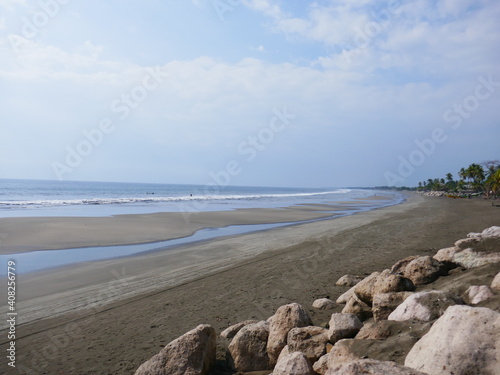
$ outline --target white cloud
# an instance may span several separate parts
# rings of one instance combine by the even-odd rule
[[[0,61],[0,77],[12,81],[26,81],[24,82],[52,79],[74,80],[75,82],[88,83],[93,81],[105,84],[117,83],[120,72],[129,70],[134,65],[107,60],[101,60],[99,56],[104,47],[94,45],[87,40],[80,48],[78,52],[71,53],[50,45],[45,45],[40,42],[25,39],[16,54],[9,39],[5,38],[0,41],[0,50],[2,54]]]
[[[26,0],[0,0],[0,6],[8,10],[9,11],[14,11],[17,6],[23,6],[23,7],[27,6]]]
[[[498,39],[499,27],[497,21],[500,17],[500,2],[488,0],[478,1],[466,0],[459,2],[449,0],[438,2],[429,0],[387,3],[376,8],[371,0],[345,0],[316,3],[311,3],[304,14],[291,15],[283,8],[271,0],[250,0],[245,3],[252,9],[261,12],[273,20],[273,30],[286,35],[290,40],[316,41],[324,44],[326,51],[313,62],[324,68],[366,73],[389,69],[400,69],[407,72],[414,70],[423,76],[428,75],[429,79],[434,79],[441,74],[445,76],[463,76],[495,69],[498,58]]]
[[[243,3],[252,9],[263,13],[268,16],[275,18],[281,18],[283,15],[281,10],[279,6],[274,4],[269,0],[243,0]]]

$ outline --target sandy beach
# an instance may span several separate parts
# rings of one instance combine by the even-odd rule
[[[245,319],[264,319],[273,314],[277,307],[290,302],[297,302],[308,308],[315,323],[320,324],[329,318],[309,308],[315,299],[328,296],[334,299],[347,289],[333,285],[339,277],[347,273],[364,274],[389,267],[396,261],[410,255],[434,253],[437,249],[449,246],[472,231],[480,231],[490,226],[500,224],[500,209],[481,199],[459,200],[411,195],[405,203],[348,216],[219,239],[139,256],[87,263],[21,276],[18,282],[19,295],[18,356],[19,369],[34,369],[34,373],[65,374],[133,374],[140,364],[158,352],[162,346],[200,323],[210,323],[219,333],[229,325]],[[317,206],[317,210],[294,209],[293,216],[315,218],[326,214]],[[240,210],[239,222],[250,223],[264,217]],[[283,215],[270,209],[265,220],[283,220]],[[207,219],[195,214],[194,225],[207,225]],[[215,227],[234,219],[222,216],[215,220]],[[121,233],[135,238],[130,226]],[[106,238],[104,230],[97,242],[116,240]],[[9,219],[1,222],[3,228],[16,220]],[[31,247],[33,239],[28,239],[21,246]],[[6,359],[1,358],[0,367],[6,369]],[[67,241],[71,236],[60,241],[62,245],[69,247]],[[8,344],[2,338],[1,349]],[[121,228],[119,221],[113,224]],[[3,329],[1,337],[7,337]],[[5,298],[3,289],[0,298]]]
[[[156,242],[189,236],[201,229],[225,227],[231,225],[243,225],[289,223],[319,219],[334,216],[336,211],[357,210],[371,205],[370,201],[390,200],[390,197],[371,197],[350,202],[338,202],[334,204],[308,205],[300,205],[282,208],[256,208],[200,212],[195,211],[181,212],[165,212],[149,214],[134,214],[103,217],[36,217],[0,218],[0,254],[31,251],[134,244]]]

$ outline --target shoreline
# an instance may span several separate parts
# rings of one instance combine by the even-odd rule
[[[219,333],[230,324],[248,319],[265,318],[273,314],[277,307],[290,302],[297,302],[309,307],[315,299],[329,296],[334,299],[344,292],[345,288],[333,285],[338,278],[347,273],[364,275],[390,266],[396,261],[411,255],[427,255],[447,246],[470,233],[500,223],[499,211],[481,200],[460,201],[411,195],[406,203],[344,217],[227,238],[195,246],[188,246],[178,253],[158,254],[71,266],[54,272],[20,277],[19,288],[22,298],[19,302],[20,320],[18,346],[26,349],[19,351],[18,362],[31,369],[35,350],[38,359],[47,364],[38,370],[53,373],[63,370],[75,373],[114,373],[133,374],[139,365],[158,352],[160,347],[201,323],[211,323]],[[54,358],[45,361],[43,354],[52,343],[53,337],[65,337],[65,345],[57,348]],[[314,321],[320,323],[326,318],[320,312],[310,310]],[[177,258],[177,264],[170,263]]]
[[[130,214],[107,217],[36,217],[0,218],[0,255],[23,253],[34,251],[80,249],[94,247],[123,246],[142,244],[150,244],[189,237],[204,229],[215,229],[241,225],[292,224],[332,218],[336,218],[338,212],[350,211],[357,212],[385,207],[387,205],[374,205],[373,202],[388,201],[390,206],[404,202],[404,196],[398,200],[376,196],[349,202],[334,202],[330,204],[312,205],[301,205],[279,208],[249,208],[226,211],[179,212],[162,212],[151,214]]]

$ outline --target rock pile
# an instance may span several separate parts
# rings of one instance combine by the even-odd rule
[[[314,325],[306,309],[296,302],[279,307],[274,315],[266,321],[246,321],[227,327],[220,336],[229,341],[226,360],[236,373],[259,371],[259,374],[290,375],[339,375],[370,374],[433,375],[500,374],[500,227],[491,227],[480,233],[470,233],[466,239],[457,241],[453,247],[439,250],[435,256],[414,256],[399,261],[391,269],[375,272],[363,279],[347,274],[337,284],[351,288],[334,302],[328,299],[315,300],[313,307],[319,310],[338,310],[337,304],[345,305],[341,312],[332,312],[329,323],[323,327]],[[216,360],[216,333],[210,325],[201,325],[167,345],[162,351],[140,366],[135,375],[208,374]]]
[[[444,191],[427,191],[422,193],[424,194],[422,195],[427,196],[442,197],[446,195],[447,193]]]

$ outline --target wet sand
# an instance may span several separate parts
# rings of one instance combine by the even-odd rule
[[[440,248],[449,246],[472,231],[480,231],[492,225],[500,225],[500,209],[483,200],[456,200],[413,195],[406,203],[349,216],[220,239],[163,252],[146,254],[141,256],[89,263],[20,277],[19,284],[18,364],[42,373],[59,374],[132,374],[140,364],[161,350],[161,346],[201,323],[211,323],[219,333],[229,325],[245,319],[266,319],[281,305],[294,301],[308,308],[315,324],[329,320],[327,315],[309,309],[316,298],[329,296],[335,298],[346,290],[333,284],[344,273],[366,274],[389,267],[398,260],[410,255],[434,253]],[[0,332],[2,351],[6,346],[6,330]],[[6,358],[0,358],[0,369],[6,368]],[[0,298],[5,299],[2,290]]]
[[[287,223],[312,220],[333,216],[330,212],[348,209],[337,205],[322,205],[321,207],[311,208],[305,207],[242,209],[230,211],[204,212],[172,212],[148,214],[119,215],[107,217],[62,217],[0,218],[0,254],[6,254],[29,251],[63,249],[102,246],[123,245],[156,242],[189,236],[201,229],[225,227],[231,225],[241,225]],[[360,205],[354,209],[364,206]]]

